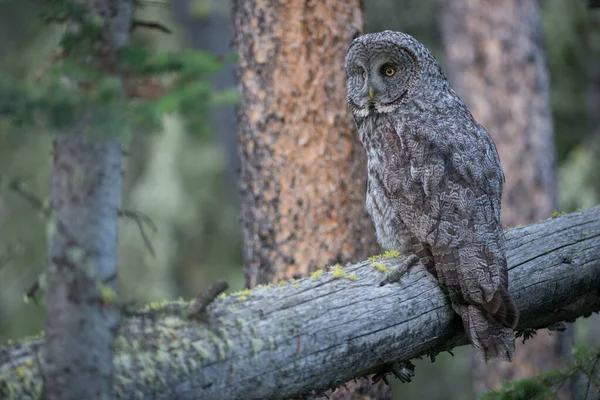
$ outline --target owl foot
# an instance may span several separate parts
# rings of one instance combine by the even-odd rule
[[[393,283],[399,282],[402,277],[407,274],[414,265],[418,263],[419,259],[416,255],[413,254],[405,258],[398,267],[389,274],[387,276],[383,281],[381,281],[379,286],[383,286],[388,284]]]
[[[412,377],[414,376],[414,372],[415,366],[409,361],[396,361],[390,365],[386,366],[382,371],[374,375],[372,379],[372,383],[374,384],[382,380],[388,385],[390,384],[386,376],[391,373],[403,383],[411,382]]]

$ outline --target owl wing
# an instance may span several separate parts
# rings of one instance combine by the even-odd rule
[[[483,127],[475,125],[473,129],[461,132],[441,131],[423,134],[419,142],[424,143],[422,156],[411,158],[411,179],[415,180],[416,186],[422,188],[422,200],[425,210],[407,217],[414,219],[410,225],[416,238],[428,246],[435,260],[436,276],[446,287],[453,303],[474,305],[483,309],[489,316],[491,321],[507,326],[514,326],[519,315],[507,291],[508,285],[507,266],[504,250],[504,235],[500,219],[500,204],[504,177],[493,141]]]
[[[478,124],[473,130],[442,129],[433,133],[427,132],[417,141],[421,143],[420,152],[411,156],[410,179],[414,180],[412,188],[420,188],[424,209],[419,212],[411,212],[413,234],[431,250],[437,278],[445,286],[454,309],[460,316],[471,343],[486,361],[497,356],[509,361],[514,357],[514,328],[518,321],[519,313],[513,300],[508,293],[507,265],[504,250],[504,237],[500,217],[500,205],[504,178],[495,146],[489,134]]]

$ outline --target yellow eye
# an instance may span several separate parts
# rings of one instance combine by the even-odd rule
[[[392,67],[388,66],[384,68],[384,74],[389,77],[390,77],[396,74],[396,69]]]
[[[366,78],[366,74],[364,71],[361,75],[363,80],[364,79]]]

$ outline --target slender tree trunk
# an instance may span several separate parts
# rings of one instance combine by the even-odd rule
[[[556,200],[555,157],[549,96],[549,82],[537,0],[441,0],[441,27],[449,77],[455,89],[470,108],[475,118],[490,132],[496,143],[506,178],[502,208],[502,219],[504,224],[512,226],[540,220],[549,216],[555,209]],[[527,377],[562,366],[570,353],[572,333],[563,334],[541,332],[523,346],[518,340],[515,360],[511,363],[496,361],[485,366],[477,364],[474,371],[476,393],[498,387],[502,380]]]
[[[44,378],[44,399],[74,399],[110,397],[112,390],[112,350],[114,336],[118,321],[118,315],[114,307],[104,304],[102,292],[108,289],[116,292],[117,254],[117,218],[121,177],[121,149],[117,139],[93,143],[85,139],[80,131],[58,136],[54,143],[54,167],[51,196],[53,212],[49,251],[48,290],[46,301],[46,320],[47,354]]]
[[[118,311],[113,301],[117,288],[117,228],[121,183],[121,146],[115,132],[111,131],[100,137],[89,133],[98,129],[99,120],[108,127],[118,128],[120,123],[119,112],[121,105],[104,106],[101,118],[94,104],[89,104],[87,110],[68,132],[62,132],[56,135],[53,146],[54,157],[51,195],[52,215],[49,223],[48,284],[46,303],[46,347],[42,399],[113,399],[113,344],[119,321]],[[98,68],[114,60],[116,48],[128,41],[133,6],[129,0],[96,0],[87,2],[79,1],[87,10],[89,17],[103,23],[100,47],[104,57],[90,49],[98,58],[85,60]]]
[[[346,50],[351,40],[363,30],[362,2],[358,0],[292,1],[235,0],[233,4],[234,40],[239,55],[238,82],[242,98],[238,122],[241,175],[242,226],[244,238],[245,273],[247,286],[304,276],[326,264],[344,263],[360,259],[377,251],[373,229],[364,207],[366,180],[365,158],[345,102],[345,77],[343,67]],[[357,385],[349,385],[349,391],[338,390],[333,397],[354,398],[368,394],[377,399],[391,398],[391,389],[380,384],[373,386],[364,379]]]

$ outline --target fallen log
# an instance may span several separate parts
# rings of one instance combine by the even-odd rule
[[[277,399],[289,397],[305,397],[340,385],[352,378],[377,372],[396,361],[436,354],[467,343],[460,320],[451,309],[449,300],[418,264],[399,283],[379,286],[386,274],[406,259],[389,254],[351,265],[334,266],[301,280],[259,287],[216,299],[200,316],[187,317],[187,302],[152,304],[123,318],[114,358],[116,396],[120,399]],[[506,231],[511,293],[522,313],[517,330],[539,329],[600,311],[600,206]],[[44,351],[44,337],[39,337],[0,347],[0,399],[39,399]]]

